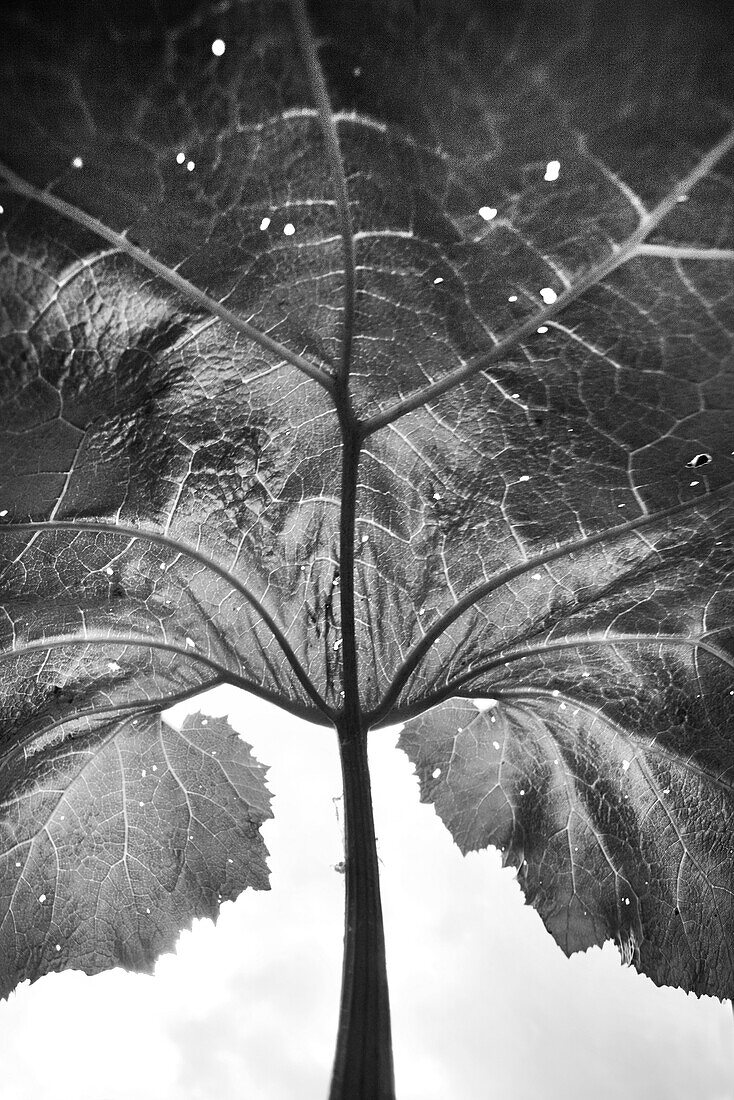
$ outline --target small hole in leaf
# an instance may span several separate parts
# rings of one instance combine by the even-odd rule
[[[440,284],[444,281],[443,277],[436,277],[433,281],[434,285]]]
[[[707,453],[698,453],[685,465],[689,468],[697,468],[712,462],[712,456]]]
[[[622,763],[622,768],[625,772],[629,769],[630,765],[630,761],[623,758]]]
[[[283,232],[285,236],[291,236],[295,234],[296,230],[294,224],[289,222],[284,225]]]
[[[558,295],[551,287],[545,287],[540,290],[540,294],[545,304],[553,304],[557,299]]]
[[[481,712],[495,708],[499,704],[496,698],[474,698],[472,701],[477,710]]]
[[[548,332],[548,327],[546,326],[539,326],[536,331],[541,334]]]
[[[558,179],[561,166],[560,161],[556,160],[552,160],[547,163],[544,179],[546,181],[554,181]]]
[[[518,480],[520,482],[526,482],[530,480],[530,479],[529,475],[521,475]]]
[[[195,163],[193,160],[189,160],[186,166],[188,171],[191,172],[195,169]]]
[[[55,947],[56,951],[59,952],[61,951],[61,946],[60,944],[56,944]]]
[[[514,294],[510,296],[509,295],[508,300],[510,302],[517,302],[518,298],[518,296]]]
[[[81,169],[83,166],[83,159],[79,156],[75,156],[72,161],[72,166],[76,169]]]
[[[432,778],[437,779],[441,774],[441,769],[442,768],[438,767],[433,770],[432,774]]]
[[[181,151],[177,154],[176,159],[177,163],[180,165],[184,163],[186,159],[185,152]]]
[[[500,748],[500,744],[497,740],[493,741],[493,747],[497,750],[501,749]]]
[[[262,219],[259,227],[261,231],[267,230],[271,223],[271,219],[267,216]]]
[[[485,221],[489,221],[495,218],[498,212],[496,208],[491,207],[487,206],[482,206],[478,212],[480,217]]]
[[[44,892],[43,894],[39,895],[39,899],[38,897],[39,902],[44,903],[46,900],[46,896]]]
[[[4,510],[0,510],[0,518],[3,518],[8,515],[8,510],[6,509],[2,509]]]
[[[679,196],[678,197],[676,201],[679,203],[682,203],[687,201],[689,197],[687,194],[683,194]]]
[[[0,203],[0,215],[5,213],[4,208]]]
[[[226,48],[226,44],[223,40],[218,38],[213,41],[211,45],[211,51],[215,56],[220,57],[224,54]]]

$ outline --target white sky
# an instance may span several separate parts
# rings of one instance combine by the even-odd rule
[[[0,1095],[6,1100],[323,1100],[327,1094],[338,1008],[343,924],[343,877],[332,868],[343,854],[332,798],[341,792],[335,733],[308,725],[258,700],[223,687],[196,704],[175,708],[175,722],[189,709],[229,715],[269,771],[275,819],[263,826],[272,872],[272,890],[224,904],[218,925],[202,920],[182,936],[176,953],[163,956],[153,978],[116,971],[91,978],[73,971],[23,986],[0,1006]],[[502,871],[494,850],[463,859],[431,807],[419,805],[417,780],[405,755],[395,749],[396,729],[371,734],[371,758],[391,991],[398,1100],[619,1100],[734,1100],[734,1019],[729,1005],[664,989],[622,967],[612,945],[566,960],[523,899],[511,871]]]

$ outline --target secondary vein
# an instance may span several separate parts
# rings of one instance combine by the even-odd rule
[[[333,381],[327,373],[257,328],[212,298],[178,273],[131,242],[124,233],[119,233],[73,204],[57,196],[48,190],[39,188],[20,177],[8,167],[0,162],[0,176],[18,193],[51,209],[108,241],[122,252],[179,291],[185,298],[196,303],[260,346],[296,368],[318,383],[329,392],[333,390]]]

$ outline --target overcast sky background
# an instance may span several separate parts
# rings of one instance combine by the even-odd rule
[[[170,712],[176,725],[190,709],[228,715],[269,771],[275,819],[263,826],[273,877],[269,893],[244,892],[236,903],[224,903],[218,925],[198,920],[181,938],[177,951],[160,959],[154,978],[115,971],[91,978],[72,971],[23,986],[0,1006],[0,1098],[15,1100],[326,1100],[338,1011],[343,925],[343,877],[333,867],[342,858],[341,835],[332,800],[341,790],[335,735],[234,690],[222,688]],[[462,857],[431,807],[419,804],[417,782],[407,757],[395,748],[397,729],[371,733],[371,759],[391,993],[398,1100],[619,1100],[734,1100],[734,1019],[729,1005],[663,988],[621,966],[612,945],[566,959],[522,897],[511,870],[502,870],[495,850]]]

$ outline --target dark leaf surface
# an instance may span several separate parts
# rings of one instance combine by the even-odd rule
[[[526,886],[555,936],[569,951],[614,935],[654,979],[733,996],[731,833],[733,411],[732,43],[728,24],[710,4],[318,3],[310,13],[330,104],[321,103],[287,4],[238,4],[5,4],[0,15],[0,159],[3,163],[0,367],[3,753],[65,722],[92,722],[101,707],[134,715],[219,682],[237,683],[322,724],[355,703],[342,655],[357,652],[361,709],[371,724],[409,719],[404,742],[418,766],[429,794],[464,850],[499,841],[514,864],[527,857]],[[353,516],[342,498],[345,393],[361,447]],[[354,554],[354,618],[342,619],[341,572]],[[497,698],[497,708],[469,722],[458,696]],[[510,781],[492,755],[491,716],[501,725]],[[460,724],[480,748],[451,746]]]

